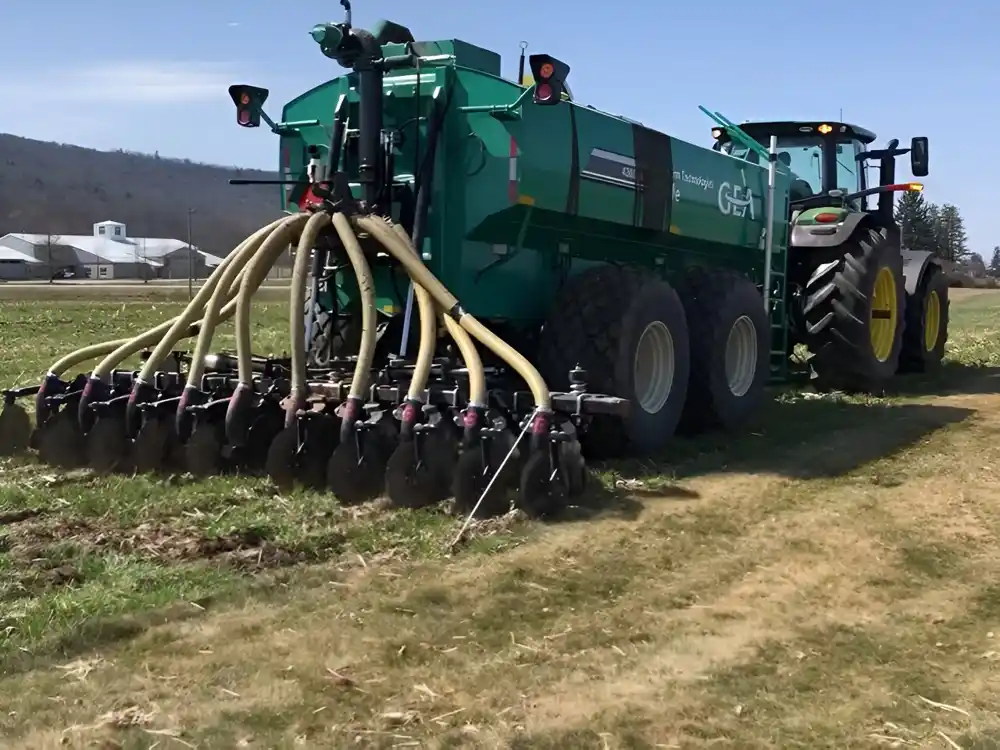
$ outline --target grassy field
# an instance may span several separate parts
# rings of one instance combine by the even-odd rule
[[[760,423],[743,435],[681,442],[658,463],[599,466],[602,485],[585,504],[545,527],[511,517],[478,524],[467,545],[448,549],[460,521],[440,511],[396,512],[374,506],[349,510],[318,493],[277,494],[264,480],[221,478],[206,482],[57,473],[24,460],[0,462],[0,734],[2,747],[203,748],[738,748],[1000,748],[1000,379],[1000,292],[954,290],[948,365],[938,377],[903,380],[898,394],[879,399],[827,398],[792,390],[778,393]],[[49,302],[0,288],[0,384],[28,384],[67,349],[147,327],[179,310],[187,290],[157,290],[153,299],[64,296]],[[284,297],[276,295],[253,314],[258,352],[280,352],[287,337]],[[228,328],[216,345],[232,346]]]

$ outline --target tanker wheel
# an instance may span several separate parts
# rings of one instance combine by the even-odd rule
[[[19,404],[13,403],[4,407],[0,414],[0,456],[15,456],[25,451],[29,446],[32,427],[30,418],[26,410]]]
[[[558,292],[541,334],[538,359],[542,374],[555,391],[569,389],[569,371],[579,364],[587,373],[587,390],[628,399],[632,405],[626,418],[595,417],[580,440],[588,457],[609,457],[629,452],[647,456],[661,451],[675,434],[686,399],[690,369],[688,325],[683,305],[673,286],[645,272],[608,265],[592,268],[569,279]]]
[[[899,372],[922,373],[935,371],[942,362],[948,337],[949,311],[949,288],[946,275],[941,267],[935,264],[929,266],[915,293],[907,298],[905,324],[899,367]]]
[[[339,356],[345,356],[356,352],[360,342],[360,316],[352,311],[344,315],[338,315],[337,311],[329,308],[318,301],[313,302],[312,287],[310,282],[307,286],[304,305],[307,317],[311,308],[316,308],[311,338],[308,344],[308,366],[313,367],[326,367],[332,359]]]
[[[691,366],[689,387],[680,425],[682,432],[693,433],[716,427],[735,429],[744,424],[758,412],[765,400],[770,363],[770,324],[762,296],[751,279],[734,271],[694,268],[686,275],[679,292],[684,305],[690,330],[690,350]]]
[[[855,392],[880,393],[897,371],[902,347],[905,306],[905,293],[902,256],[898,247],[890,242],[886,230],[860,227],[842,247],[843,255],[838,261],[817,264],[807,284],[804,312],[808,348],[816,355],[810,360],[819,388]]]

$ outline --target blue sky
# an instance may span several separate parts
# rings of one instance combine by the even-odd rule
[[[1000,107],[1000,4],[993,0],[954,0],[950,3],[887,1],[844,5],[785,0],[690,2],[636,0],[613,3],[565,0],[482,2],[463,0],[355,0],[355,23],[365,27],[381,16],[409,25],[418,39],[458,38],[502,52],[506,76],[515,77],[519,41],[528,41],[532,52],[549,52],[572,65],[570,83],[576,99],[696,143],[709,144],[710,123],[696,108],[701,103],[739,122],[746,119],[836,118],[842,107],[845,119],[875,130],[882,144],[890,137],[930,136],[931,174],[926,180],[928,200],[958,204],[966,220],[972,248],[987,256],[1000,235],[992,218],[999,209],[988,182],[1000,165],[997,151],[975,146],[980,137],[990,143]],[[315,22],[341,19],[340,2],[294,4],[256,0],[174,0],[164,3],[129,3],[124,0],[6,0],[0,8],[5,53],[0,58],[0,132],[106,149],[123,148],[222,164],[274,168],[278,145],[268,131],[237,129],[226,87],[237,80],[271,88],[270,112],[299,92],[339,73],[339,68],[321,55],[307,33]]]

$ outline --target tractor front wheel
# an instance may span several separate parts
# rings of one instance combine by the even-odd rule
[[[649,456],[662,450],[675,434],[687,394],[690,368],[688,327],[684,308],[676,291],[667,282],[636,270],[601,265],[571,278],[561,287],[541,334],[539,360],[542,374],[555,389],[569,389],[569,372],[578,365],[587,372],[587,391],[628,398],[632,407],[626,419],[595,418],[580,441],[588,457],[600,458],[631,452]]]
[[[806,343],[814,355],[810,361],[818,387],[855,392],[881,393],[897,371],[902,347],[906,303],[902,256],[898,247],[891,242],[885,230],[860,227],[842,247],[843,254],[839,260],[816,264],[807,283],[804,311]]]

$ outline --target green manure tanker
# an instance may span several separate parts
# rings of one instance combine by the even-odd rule
[[[767,383],[788,379],[793,348],[805,345],[811,374],[820,387],[878,393],[898,374],[937,367],[947,338],[947,286],[943,270],[930,254],[904,250],[891,212],[895,193],[922,188],[922,184],[895,182],[896,159],[909,153],[913,176],[927,175],[928,139],[875,148],[873,132],[836,121],[735,123],[708,109],[713,138],[703,147],[574,100],[568,87],[570,64],[548,54],[521,55],[518,81],[503,78],[500,54],[461,40],[417,41],[408,28],[385,20],[369,32],[343,23],[318,24],[311,33],[324,55],[343,66],[343,73],[287,102],[277,123],[261,112],[267,90],[237,85],[231,89],[242,126],[259,126],[262,117],[279,139],[282,207],[289,212],[311,210],[338,193],[374,207],[409,231],[424,264],[471,314],[518,349],[554,389],[571,392],[575,373],[586,373],[586,392],[628,401],[627,414],[593,414],[580,429],[586,453],[658,452],[676,432],[740,426],[758,412]],[[315,248],[313,280],[306,302],[310,356],[320,364],[354,347],[358,326],[358,283],[329,248]],[[373,262],[381,352],[387,357],[410,357],[417,334],[410,277],[389,257]],[[878,166],[879,183],[866,183],[867,163]]]

